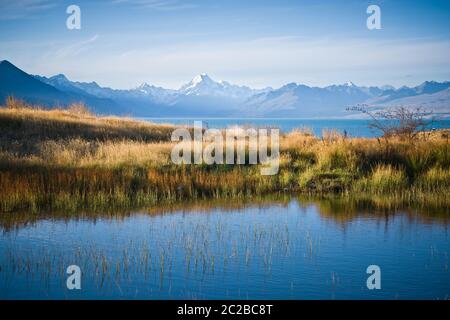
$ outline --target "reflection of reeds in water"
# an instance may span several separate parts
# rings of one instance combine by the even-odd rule
[[[419,220],[423,223],[437,223],[448,224],[450,218],[447,200],[443,200],[441,196],[436,195],[423,198],[415,198],[409,195],[401,196],[394,194],[390,196],[386,195],[382,195],[360,194],[349,197],[344,197],[333,196],[301,198],[300,204],[306,206],[313,204],[317,206],[319,212],[322,217],[332,219],[339,222],[346,223],[358,218],[369,217],[372,219],[387,220],[400,212],[404,212],[411,221]]]
[[[234,238],[240,240],[231,246],[227,241],[216,241],[224,238],[231,232],[229,223],[225,225],[219,221],[211,225],[208,221],[201,219],[191,226],[183,226],[172,224],[165,225],[173,231],[166,235],[164,230],[159,230],[162,234],[156,237],[148,236],[142,242],[124,241],[120,243],[119,247],[101,248],[93,244],[82,245],[72,248],[63,245],[49,248],[37,246],[31,251],[19,251],[14,246],[2,248],[0,255],[3,281],[7,282],[22,276],[31,277],[29,281],[50,284],[57,274],[64,285],[66,267],[71,264],[79,264],[83,273],[83,283],[99,290],[105,294],[121,291],[136,281],[146,282],[156,292],[169,290],[169,286],[173,279],[174,271],[200,280],[217,274],[222,275],[228,268],[251,268],[253,263],[260,266],[270,274],[274,257],[285,257],[290,250],[286,247],[289,242],[285,238],[287,225],[249,225],[240,229]],[[194,260],[194,267],[186,261]],[[253,237],[258,238],[254,243]]]
[[[161,202],[153,206],[130,209],[117,208],[110,211],[99,211],[103,208],[74,212],[63,210],[33,212],[28,210],[24,210],[10,214],[0,214],[0,227],[4,232],[28,226],[40,220],[62,220],[66,221],[86,219],[94,221],[98,219],[107,219],[122,220],[130,217],[137,213],[148,215],[162,215],[178,212],[189,213],[194,212],[207,214],[216,208],[225,212],[247,208],[257,208],[278,207],[282,211],[293,199],[297,199],[301,207],[315,206],[322,217],[332,219],[343,223],[348,222],[355,218],[367,216],[379,219],[386,219],[394,215],[399,211],[406,212],[411,219],[419,219],[423,222],[438,222],[446,224],[450,221],[447,204],[440,196],[436,195],[434,197],[428,196],[422,199],[403,198],[396,195],[391,196],[366,194],[354,195],[345,197],[329,195],[317,196],[295,196],[287,194],[273,194],[265,196],[239,198],[232,201],[228,199],[209,199],[190,201]],[[216,227],[216,235],[221,240],[225,241],[228,237],[223,231],[223,226],[219,223]],[[187,245],[191,245],[191,241],[187,239]]]

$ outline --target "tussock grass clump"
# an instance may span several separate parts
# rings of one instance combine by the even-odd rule
[[[407,190],[408,186],[408,179],[406,175],[402,169],[396,168],[391,165],[380,164],[375,167],[372,171],[370,175],[361,179],[357,183],[354,188],[355,191],[361,191],[370,193],[381,194],[400,192]]]
[[[173,145],[170,143],[148,143],[140,141],[124,140],[100,142],[98,141],[87,141],[79,138],[67,140],[49,140],[37,145],[39,157],[28,158],[28,163],[36,165],[43,165],[50,163],[62,167],[116,167],[125,165],[129,166],[138,165],[150,165],[151,163],[166,164],[170,161],[168,156]]]
[[[447,194],[442,196],[448,197],[448,192],[450,189],[450,170],[437,167],[433,167],[423,174],[418,177],[414,185],[415,189],[422,190],[426,192],[442,192]]]

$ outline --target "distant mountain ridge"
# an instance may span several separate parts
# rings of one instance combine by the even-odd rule
[[[41,104],[48,107],[67,105],[74,102],[84,102],[99,114],[109,114],[156,117],[344,117],[350,114],[344,110],[346,106],[361,103],[367,103],[378,108],[383,108],[390,105],[419,105],[433,109],[437,113],[450,116],[450,82],[427,81],[416,87],[402,87],[396,90],[393,86],[373,87],[358,86],[351,82],[340,85],[332,85],[325,87],[311,87],[303,84],[289,83],[277,89],[270,88],[258,89],[231,84],[225,81],[215,81],[204,73],[197,76],[177,90],[159,87],[144,83],[133,89],[125,90],[102,87],[95,82],[83,82],[71,81],[63,74],[47,77],[29,75],[6,60],[0,62],[0,103],[3,103],[7,96],[11,95],[29,102]]]
[[[0,96],[3,100],[7,95],[12,94],[26,100],[36,103],[44,103],[48,100],[54,101],[56,103],[59,101],[63,102],[69,99],[69,95],[59,90],[53,86],[39,81],[36,81],[34,77],[26,73],[7,61],[0,61]]]

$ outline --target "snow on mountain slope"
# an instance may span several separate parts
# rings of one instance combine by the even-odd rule
[[[225,81],[215,81],[210,78],[205,72],[201,74],[196,76],[188,83],[182,86],[178,91],[179,94],[190,96],[204,96],[221,97],[225,97],[238,100],[244,100],[258,93],[270,90],[272,89],[270,88],[259,90],[252,89],[246,86],[240,86],[231,84]]]
[[[441,110],[450,109],[450,100],[448,96],[448,90],[450,87],[450,82],[443,82],[441,83],[433,81],[427,81],[417,86],[412,88],[404,86],[396,90],[392,90],[392,89],[384,91],[381,95],[373,97],[367,101],[367,103],[381,106],[394,105],[405,105],[403,104],[414,105],[433,106],[438,108]]]
[[[382,107],[389,106],[398,106],[402,105],[413,106],[420,106],[433,111],[434,113],[445,114],[450,114],[450,87],[443,90],[433,93],[428,94],[428,93],[412,96],[405,97],[389,101],[389,102],[378,104],[377,105]]]

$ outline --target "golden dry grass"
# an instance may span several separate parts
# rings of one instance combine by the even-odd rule
[[[307,130],[295,130],[280,137],[280,169],[278,174],[273,176],[261,176],[258,166],[246,165],[175,165],[170,160],[170,153],[174,143],[170,142],[170,136],[175,127],[116,117],[96,117],[78,105],[68,110],[46,110],[20,107],[6,109],[0,107],[0,211],[13,211],[26,208],[37,209],[46,207],[79,209],[106,206],[132,206],[156,203],[162,200],[176,201],[182,199],[237,197],[283,191],[320,194],[330,193],[345,196],[362,194],[399,196],[410,200],[431,197],[442,202],[448,207],[450,167],[448,132],[435,132],[431,135],[425,135],[413,143],[393,139],[387,144],[377,139],[347,138],[334,131],[326,132],[321,139]]]
[[[67,140],[48,140],[37,144],[35,153],[27,155],[20,155],[4,151],[0,151],[0,163],[17,164],[32,166],[78,167],[99,167],[110,168],[120,166],[143,166],[155,164],[163,165],[169,162],[169,154],[173,144],[169,142],[146,142],[129,140],[107,141],[103,142],[93,141],[88,141],[78,138]]]
[[[38,108],[0,108],[0,126],[2,130],[2,138],[19,139],[29,138],[32,139],[61,139],[79,137],[90,140],[128,139],[146,141],[168,141],[175,126],[168,124],[154,124],[129,118],[113,116],[109,116],[101,117],[93,115],[88,112],[80,112],[77,106],[73,106],[67,109],[60,109],[46,110]]]

